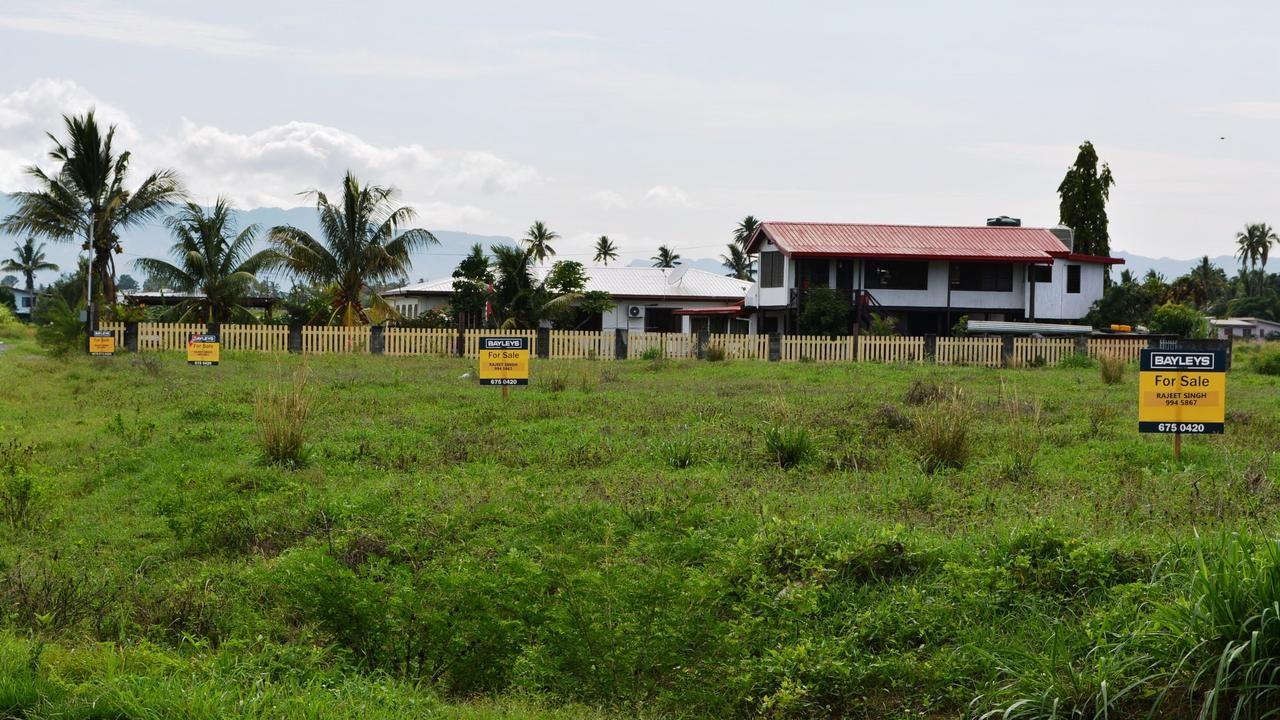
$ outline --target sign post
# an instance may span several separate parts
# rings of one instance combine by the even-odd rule
[[[88,343],[88,348],[90,356],[110,356],[114,355],[116,349],[115,336],[114,332],[103,330],[95,330],[90,332]]]
[[[502,387],[504,397],[508,396],[509,386],[529,385],[529,367],[530,343],[528,337],[480,337],[479,342],[479,380],[482,385]]]
[[[1226,353],[1220,350],[1192,352],[1145,349],[1141,351],[1139,381],[1139,433],[1173,433],[1175,458],[1181,459],[1181,434],[1222,434],[1225,427]]]
[[[215,366],[219,364],[220,354],[220,339],[218,334],[212,333],[191,335],[187,345],[187,361],[189,365],[208,366]]]

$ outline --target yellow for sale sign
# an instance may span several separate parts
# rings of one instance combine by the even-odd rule
[[[90,355],[97,356],[112,356],[115,352],[115,336],[113,332],[100,330],[91,332],[88,347]]]
[[[187,347],[187,361],[189,365],[212,366],[219,365],[220,345],[218,334],[195,334],[190,337]]]
[[[1146,349],[1142,351],[1139,379],[1139,431],[1150,433],[1184,433],[1197,434],[1224,433],[1225,423],[1226,352],[1222,351],[1170,351]]]
[[[529,385],[529,366],[530,344],[528,337],[480,337],[479,342],[479,380],[482,385],[504,386],[515,385]]]

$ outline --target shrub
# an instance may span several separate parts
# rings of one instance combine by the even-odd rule
[[[1267,348],[1257,354],[1253,366],[1255,371],[1261,374],[1272,376],[1280,376],[1280,349],[1274,348]]]
[[[5,338],[15,337],[22,333],[23,325],[10,308],[0,303],[0,337]]]
[[[693,465],[696,459],[696,448],[693,435],[689,435],[670,441],[662,446],[662,455],[667,464],[674,469],[685,469]]]
[[[872,428],[878,428],[890,430],[910,430],[913,426],[913,420],[896,406],[890,403],[881,403],[870,415],[869,423]]]
[[[724,348],[719,346],[713,346],[706,349],[705,354],[705,359],[710,362],[722,362],[726,360],[726,352]]]
[[[650,346],[642,353],[641,358],[642,360],[657,361],[663,359],[663,352],[660,347]]]
[[[305,445],[306,424],[311,408],[311,401],[306,391],[308,372],[306,366],[301,366],[295,371],[292,383],[273,382],[256,395],[255,418],[258,431],[259,443],[265,460],[271,463],[291,467],[299,467],[305,464],[307,449]]]
[[[15,438],[0,444],[0,515],[12,528],[25,527],[29,525],[38,496],[38,489],[30,469],[35,452],[35,446],[29,443],[23,443]]]
[[[1118,357],[1107,354],[1098,357],[1098,363],[1102,379],[1105,384],[1111,385],[1120,383],[1123,379],[1126,364],[1124,360]]]
[[[1071,369],[1088,369],[1094,367],[1095,361],[1089,355],[1080,353],[1072,353],[1063,357],[1058,364],[1058,368]]]
[[[813,450],[813,443],[805,427],[780,427],[775,425],[766,429],[764,438],[766,453],[770,461],[777,464],[779,468],[787,469],[797,466],[805,461]]]
[[[828,288],[816,288],[809,291],[798,319],[800,333],[808,335],[841,335],[848,332],[850,320],[850,305],[836,290]]]
[[[936,402],[942,399],[947,395],[943,387],[934,381],[917,378],[913,380],[904,396],[904,402],[909,405],[918,406]]]
[[[1233,536],[1201,542],[1186,599],[1163,609],[1161,620],[1180,644],[1163,663],[1169,669],[1168,682],[1172,687],[1188,683],[1202,700],[1201,717],[1261,717],[1280,706],[1280,687],[1275,680],[1280,674],[1280,546],[1272,539],[1258,541]]]
[[[894,316],[884,315],[874,312],[870,314],[870,321],[866,332],[870,335],[877,336],[891,336],[897,334],[897,330],[898,318]]]
[[[1209,325],[1204,315],[1191,306],[1169,302],[1162,305],[1155,309],[1149,324],[1151,331],[1155,333],[1176,335],[1181,337],[1194,338],[1204,338],[1209,336]]]
[[[37,342],[55,357],[62,357],[74,351],[86,348],[87,342],[84,324],[79,320],[81,306],[72,307],[62,296],[53,295],[40,302],[39,315],[40,324],[37,330]]]
[[[971,414],[963,403],[957,399],[944,403],[938,403],[916,415],[915,421],[917,448],[924,471],[931,474],[946,468],[960,469],[968,462],[971,452]]]

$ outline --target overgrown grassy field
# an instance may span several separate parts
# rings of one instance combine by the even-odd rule
[[[1013,717],[1138,717],[1190,717],[1216,697],[1226,718],[1241,703],[1280,704],[1263,674],[1280,670],[1280,564],[1269,540],[1277,532],[1280,381],[1251,371],[1245,356],[1229,377],[1227,435],[1186,439],[1182,462],[1174,462],[1170,438],[1136,433],[1136,372],[1106,386],[1097,368],[1019,370],[721,362],[537,362],[533,386],[502,394],[477,385],[464,359],[227,354],[219,368],[189,367],[173,353],[55,361],[21,337],[0,354],[0,613],[0,715],[35,718],[269,718],[976,717],[995,710]],[[270,461],[258,436],[267,388],[286,394],[303,364],[311,407],[301,462]],[[1246,646],[1220,678],[1214,663],[1238,641]]]

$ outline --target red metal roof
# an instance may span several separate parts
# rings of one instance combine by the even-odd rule
[[[785,253],[794,256],[833,256],[901,259],[974,261],[995,260],[1009,262],[1052,263],[1054,257],[1065,257],[1071,255],[1065,246],[1049,229],[1024,227],[959,226],[930,226],[789,222],[764,222],[749,241],[748,252],[755,252],[765,236]]]

